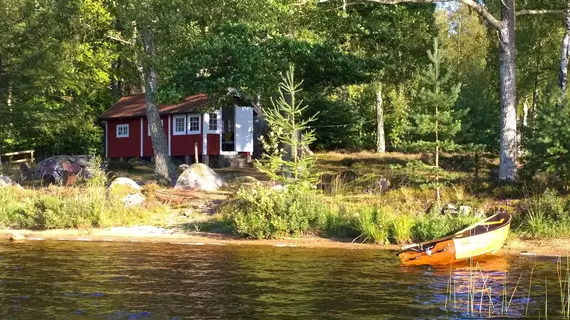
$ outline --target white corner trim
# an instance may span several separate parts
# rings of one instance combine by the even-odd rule
[[[209,126],[209,115],[210,114],[206,113],[202,115],[203,123],[203,132],[202,136],[203,138],[202,155],[206,155],[208,154],[207,149],[207,137]]]
[[[173,135],[186,135],[187,121],[186,115],[177,115],[173,116]],[[184,121],[183,129],[184,127],[183,131],[177,131],[176,120],[181,119]]]
[[[200,114],[188,114],[187,126],[188,131],[186,132],[190,135],[196,135],[201,133],[201,127],[202,127]],[[196,130],[191,130],[191,123],[190,119],[192,118],[196,118],[197,116],[198,120],[198,129]]]
[[[143,117],[141,117],[140,120],[140,157],[142,158],[144,153],[143,152],[144,145],[143,144],[143,129],[144,131],[143,123],[144,125]]]
[[[171,155],[171,124],[171,120],[172,116],[169,115],[168,118],[168,136],[167,134],[168,140],[168,153],[170,157]]]
[[[108,125],[109,127],[108,121],[104,121],[105,125],[105,158],[108,158],[108,143],[109,139],[108,138]]]

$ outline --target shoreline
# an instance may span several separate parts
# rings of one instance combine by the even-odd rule
[[[0,239],[9,240],[15,235],[23,235],[24,239],[13,239],[17,242],[32,241],[71,241],[94,242],[138,242],[198,245],[212,245],[223,246],[227,245],[248,246],[266,246],[281,247],[354,249],[399,251],[400,245],[385,245],[354,242],[350,239],[345,239],[314,237],[271,239],[246,239],[227,234],[200,232],[186,232],[174,229],[145,226],[138,227],[117,227],[101,229],[97,228],[89,229],[56,229],[39,231],[11,229],[0,229]],[[509,254],[540,257],[553,257],[566,256],[570,251],[570,239],[524,239],[517,237],[510,237],[499,253],[504,254]]]

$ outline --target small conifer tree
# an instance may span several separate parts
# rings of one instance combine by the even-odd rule
[[[315,185],[318,179],[316,168],[315,158],[303,151],[308,149],[311,143],[315,141],[315,131],[309,129],[309,124],[315,120],[315,116],[303,118],[303,113],[307,107],[296,98],[301,89],[302,80],[299,84],[294,81],[294,68],[291,64],[288,72],[283,76],[279,89],[280,94],[277,100],[272,100],[272,107],[264,109],[264,117],[270,130],[266,138],[260,137],[265,151],[261,160],[256,161],[256,167],[262,172],[268,175],[272,180],[280,182],[284,185],[294,185],[310,188]],[[289,157],[285,157],[284,145],[288,146],[291,153]]]
[[[567,191],[570,184],[570,101],[560,89],[556,88],[549,94],[544,96],[539,103],[539,107],[535,118],[530,120],[528,131],[524,136],[524,144],[526,148],[524,157],[525,163],[524,171],[530,178],[535,175],[542,172],[558,178],[562,190]]]
[[[428,56],[431,62],[427,70],[424,71],[421,77],[421,81],[424,85],[419,94],[419,99],[420,113],[415,115],[414,118],[416,125],[415,132],[420,138],[419,143],[428,148],[434,150],[435,162],[435,171],[436,175],[435,179],[437,200],[440,201],[439,164],[439,155],[443,148],[451,148],[455,144],[453,140],[455,136],[461,129],[461,124],[458,112],[453,109],[459,96],[461,84],[449,85],[450,74],[442,74],[441,67],[444,57],[442,50],[440,49],[436,38],[434,41],[434,46],[433,51],[428,51]]]

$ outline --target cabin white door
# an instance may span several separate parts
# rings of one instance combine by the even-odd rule
[[[235,151],[240,152],[253,152],[253,108],[249,107],[235,107]]]

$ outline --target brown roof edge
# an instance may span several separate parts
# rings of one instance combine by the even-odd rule
[[[100,120],[106,120],[113,119],[138,117],[146,115],[146,103],[144,94],[137,94],[122,97],[99,117]],[[188,113],[205,106],[212,102],[205,93],[201,93],[185,98],[182,102],[175,104],[171,104],[161,105],[159,108],[160,114],[169,114]]]

